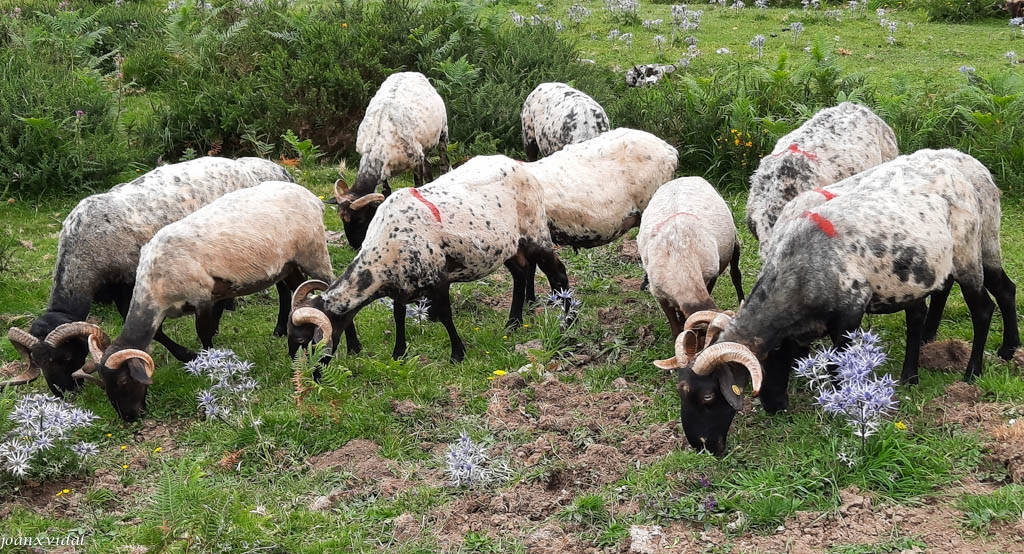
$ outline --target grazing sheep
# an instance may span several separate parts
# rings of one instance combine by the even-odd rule
[[[998,231],[999,209],[991,204],[992,190],[978,189],[953,158],[929,151],[895,159],[826,188],[803,193],[788,204],[780,217],[763,268],[742,309],[717,337],[719,341],[680,365],[679,382],[682,421],[690,444],[722,455],[728,430],[740,400],[741,388],[751,379],[756,396],[765,377],[761,403],[770,414],[788,408],[788,380],[794,360],[807,354],[810,342],[827,334],[839,350],[846,344],[846,333],[860,326],[864,313],[907,312],[907,345],[901,380],[913,384],[917,379],[918,356],[926,315],[925,297],[944,288],[948,277],[960,284],[973,322],[974,340],[964,380],[980,375],[982,355],[994,306],[985,289],[993,291],[1006,318],[1015,305],[1015,289],[1001,267]],[[1021,341],[1014,320],[1007,320],[1000,355],[1008,359]]]
[[[739,268],[740,246],[731,210],[711,184],[699,177],[683,177],[664,184],[657,190],[643,213],[637,238],[637,245],[645,272],[648,277],[651,291],[668,318],[674,339],[681,333],[687,317],[701,311],[719,311],[711,293],[718,277],[731,265],[731,276],[739,301],[743,301],[742,278]]]
[[[588,95],[563,83],[541,83],[526,98],[521,114],[523,139],[527,160],[531,162],[562,149],[566,145],[580,142],[593,138],[610,129],[609,119],[601,105]]]
[[[656,190],[671,179],[678,163],[678,154],[675,148],[653,135],[643,131],[619,128],[583,142],[569,145],[545,158],[525,165],[537,178],[543,189],[543,200],[552,239],[556,244],[584,248],[596,247],[612,242],[640,223],[641,215]],[[527,267],[527,301],[535,302],[534,279],[535,267]]]
[[[451,170],[447,155],[448,129],[446,110],[443,100],[424,75],[414,72],[399,72],[389,76],[371,100],[358,130],[356,147],[361,159],[355,183],[350,189],[343,179],[336,180],[333,200],[342,219],[346,237],[353,248],[360,248],[368,226],[379,204],[391,192],[388,179],[408,170],[413,170],[415,187],[419,187],[431,180],[431,170],[425,153],[434,147],[438,150],[443,172]],[[375,193],[378,185],[382,185],[383,194]]]
[[[746,212],[746,223],[751,232],[760,242],[759,252],[763,260],[775,222],[785,204],[802,192],[829,185],[895,158],[899,154],[894,132],[884,121],[866,107],[848,102],[844,102],[834,107],[823,109],[795,130],[779,139],[772,153],[762,158],[758,167],[752,176]]]
[[[130,182],[118,185],[106,192],[86,197],[67,215],[59,237],[56,268],[47,311],[33,322],[28,332],[12,328],[9,333],[12,344],[30,364],[27,375],[0,385],[25,383],[37,378],[41,370],[52,392],[59,396],[65,391],[77,389],[80,384],[71,375],[86,362],[88,347],[82,335],[55,332],[62,325],[86,320],[93,302],[114,302],[123,317],[127,314],[135,281],[140,249],[161,228],[188,215],[228,192],[253,186],[265,180],[291,180],[286,171],[274,163],[256,158],[229,159],[214,157],[205,157],[190,161],[158,167]],[[154,339],[162,344],[178,359],[186,361],[195,354],[172,341],[158,328]]]
[[[406,302],[425,296],[430,299],[430,317],[443,323],[451,341],[451,362],[462,361],[466,349],[453,324],[449,288],[451,283],[473,281],[489,275],[504,264],[513,275],[514,287],[509,326],[521,324],[525,287],[525,264],[539,264],[550,280],[553,289],[569,289],[564,267],[554,252],[547,226],[541,187],[523,164],[502,156],[480,156],[420,189],[399,189],[384,202],[369,227],[363,248],[338,280],[317,297],[306,301],[303,294],[289,320],[289,352],[293,357],[299,348],[312,344],[317,329],[335,345],[341,330],[348,328],[360,308],[381,297],[392,297],[396,332],[393,357],[397,359],[406,353],[405,320]]]
[[[129,422],[136,419],[144,412],[146,392],[151,382],[155,365],[147,350],[163,320],[192,312],[196,313],[196,330],[204,348],[210,348],[221,312],[217,305],[223,300],[256,293],[276,284],[279,292],[287,299],[290,288],[299,286],[306,274],[318,279],[331,280],[333,275],[327,250],[322,205],[318,198],[302,186],[292,183],[271,181],[249,188],[232,192],[159,231],[142,249],[134,292],[122,334],[103,350],[91,343],[90,348],[108,397],[120,416]],[[350,340],[355,338],[354,328],[349,326]]]

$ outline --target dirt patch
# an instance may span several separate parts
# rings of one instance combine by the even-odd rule
[[[962,536],[956,523],[963,514],[945,502],[915,507],[878,506],[870,496],[863,494],[854,486],[840,492],[840,507],[833,513],[822,514],[809,512],[799,512],[770,536],[747,536],[731,540],[733,552],[810,554],[822,552],[831,547],[853,544],[873,544],[886,541],[895,536],[913,537],[926,543],[928,551],[979,554],[993,551],[1020,552],[1024,547],[1024,535],[969,537]],[[666,531],[668,547],[663,552],[690,552],[695,547],[702,548],[729,543],[729,539],[717,527],[698,534],[686,524],[675,524]]]
[[[965,341],[958,339],[953,339],[929,343],[922,346],[920,351],[919,366],[934,370],[952,372],[963,372],[969,362],[971,346]]]
[[[419,520],[414,516],[408,513],[404,513],[393,519],[393,536],[395,541],[402,543],[411,541],[419,537],[421,533],[421,526]]]
[[[1024,368],[1024,348],[1018,348],[1012,358],[1013,363],[1019,367]]]
[[[575,383],[562,383],[552,375],[532,387],[533,399],[529,398],[525,389],[520,386],[526,382],[507,378],[494,381],[499,385],[491,389],[492,396],[486,414],[488,423],[494,428],[507,431],[536,429],[567,433],[578,427],[584,427],[596,433],[611,426],[623,426],[631,423],[641,414],[633,415],[633,407],[644,403],[648,400],[645,396],[626,391],[602,392],[592,396],[582,385]],[[536,410],[527,410],[528,405]]]
[[[413,415],[421,409],[421,406],[410,400],[405,400],[399,401],[391,400],[391,409],[397,414],[403,416],[409,416]]]
[[[548,525],[539,528],[530,534],[525,541],[526,553],[531,554],[582,554],[599,552],[599,550],[579,542],[574,536],[568,533],[561,527],[557,525]]]
[[[331,508],[339,501],[378,493],[388,497],[392,497],[418,486],[438,486],[442,483],[439,470],[433,469],[418,471],[423,468],[415,465],[407,465],[400,469],[398,463],[379,456],[379,446],[374,442],[363,439],[353,439],[339,449],[312,457],[306,463],[315,470],[327,470],[350,473],[354,476],[354,482],[346,483],[345,488],[332,490],[327,494],[314,498],[310,505],[311,510],[325,510]]]
[[[623,239],[619,247],[619,257],[625,262],[638,264],[642,261],[639,252],[636,240],[631,239]]]

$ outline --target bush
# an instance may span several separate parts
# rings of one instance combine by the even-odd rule
[[[959,22],[966,22],[984,18],[1003,16],[1004,0],[916,0],[910,5],[914,8],[923,9],[927,14],[928,19],[932,21]]]

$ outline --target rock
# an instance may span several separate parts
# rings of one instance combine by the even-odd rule
[[[516,353],[526,355],[528,355],[530,350],[543,350],[543,342],[538,339],[534,339],[524,343],[516,344],[514,348]]]
[[[650,527],[634,525],[629,528],[630,538],[629,553],[634,554],[657,554],[663,551],[666,544],[666,538],[660,526],[655,525]]]

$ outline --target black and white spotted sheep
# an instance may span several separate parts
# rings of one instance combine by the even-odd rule
[[[272,162],[256,158],[229,159],[216,157],[204,158],[158,167],[130,182],[117,185],[108,191],[85,198],[67,215],[59,236],[56,268],[47,310],[32,323],[28,331],[12,327],[8,335],[16,349],[30,364],[26,373],[3,384],[21,384],[37,378],[41,370],[53,394],[76,389],[82,383],[71,375],[86,362],[88,347],[76,324],[60,329],[62,325],[84,323],[94,302],[114,302],[123,317],[128,311],[141,249],[157,231],[231,191],[253,186],[265,180],[292,180],[287,171]],[[187,360],[193,354],[157,330],[156,339],[178,359]]]
[[[917,382],[917,362],[927,310],[924,299],[946,287],[949,279],[959,283],[972,318],[974,341],[964,380],[980,375],[982,356],[994,305],[986,290],[992,291],[1004,315],[1005,326],[1000,356],[1009,357],[1020,344],[1015,311],[1015,287],[1002,269],[998,234],[998,191],[971,181],[981,174],[963,155],[940,151],[925,151],[900,157],[828,187],[805,192],[788,204],[780,217],[763,268],[742,309],[718,337],[718,342],[706,348],[680,371],[679,385],[684,429],[692,445],[720,454],[725,451],[725,437],[740,400],[740,390],[751,378],[765,408],[770,414],[788,408],[787,385],[794,360],[807,354],[810,342],[827,334],[838,349],[846,345],[846,333],[860,326],[864,314],[907,311],[907,347],[900,381]],[[736,360],[750,371],[737,371]]]
[[[349,188],[342,178],[336,181],[333,201],[343,222],[346,237],[352,247],[359,249],[365,236],[367,227],[378,206],[391,191],[388,179],[409,170],[413,170],[415,187],[419,187],[433,179],[426,153],[435,147],[439,153],[442,173],[451,170],[447,155],[448,139],[448,123],[444,101],[423,74],[415,72],[398,72],[387,77],[371,100],[358,129],[356,148],[361,157],[358,173],[353,186]],[[383,194],[375,192],[380,184]]]
[[[684,329],[684,324],[696,313],[716,314],[720,310],[710,294],[718,278],[731,265],[731,277],[739,301],[743,301],[742,278],[739,268],[740,245],[731,209],[711,184],[701,177],[682,177],[662,185],[653,196],[643,213],[637,237],[637,245],[642,264],[649,280],[650,290],[668,318],[673,338],[677,338]]]
[[[430,319],[442,321],[451,341],[451,361],[458,362],[464,358],[465,347],[454,326],[449,291],[450,283],[479,280],[505,265],[513,275],[514,288],[508,323],[511,328],[521,324],[525,287],[525,268],[528,263],[539,264],[556,290],[569,288],[564,266],[555,254],[549,234],[540,185],[522,163],[499,155],[476,157],[423,188],[398,189],[383,203],[369,227],[364,245],[343,274],[321,294],[311,299],[300,298],[289,320],[289,352],[293,357],[300,347],[308,347],[318,331],[337,345],[340,330],[348,328],[359,310],[379,297],[393,298],[396,337],[393,355],[396,359],[406,353],[405,319],[406,303],[422,296],[430,299]],[[568,314],[568,300],[563,307]]]
[[[746,223],[751,232],[760,242],[759,250],[762,260],[776,220],[785,204],[802,192],[829,185],[899,156],[895,133],[883,120],[866,107],[849,102],[844,102],[839,105],[821,110],[795,130],[779,139],[772,153],[762,158],[757,169],[750,178],[750,187],[746,212]]]
[[[162,228],[142,249],[132,299],[122,332],[108,347],[102,348],[103,341],[90,341],[91,354],[108,397],[120,416],[128,422],[137,419],[144,412],[146,393],[156,365],[147,350],[164,319],[195,312],[197,333],[204,348],[210,348],[222,312],[223,301],[255,293],[276,285],[282,299],[278,325],[285,327],[290,305],[290,289],[296,288],[308,277],[330,281],[333,275],[326,243],[322,202],[312,193],[296,183],[269,181],[252,187],[230,192],[191,214]]]
[[[610,129],[609,119],[601,105],[588,95],[566,84],[553,82],[539,84],[526,98],[521,114],[524,149],[528,161],[535,161],[561,149],[567,145],[584,141],[593,138]]]
[[[537,178],[543,189],[543,200],[552,239],[556,244],[587,248],[608,244],[640,224],[641,215],[656,190],[672,179],[678,163],[678,151],[666,142],[647,132],[620,127],[583,142],[569,145],[547,157],[525,165]],[[527,301],[532,302],[536,299],[533,284],[534,268],[530,266],[527,278]]]

